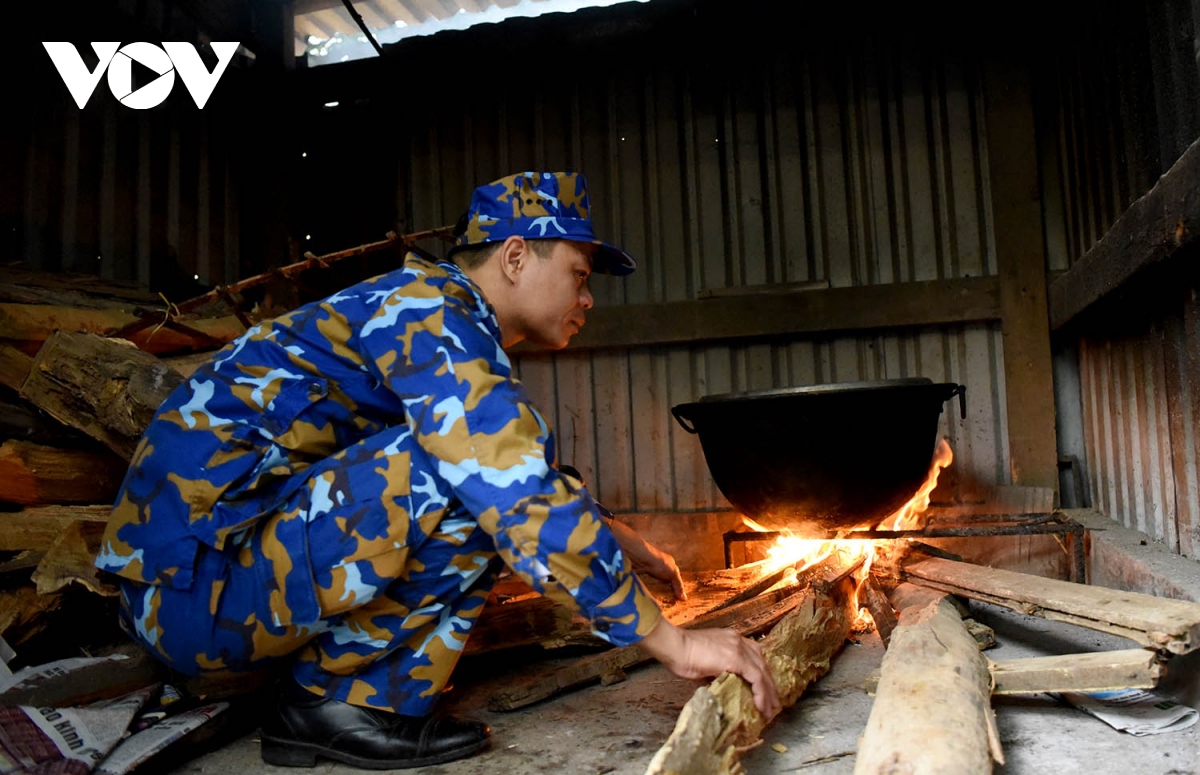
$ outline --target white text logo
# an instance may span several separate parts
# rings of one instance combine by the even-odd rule
[[[186,42],[164,42],[160,46],[144,42],[129,43],[123,46],[118,42],[92,42],[91,46],[99,61],[94,70],[89,70],[73,43],[66,42],[43,42],[44,46],[75,101],[81,109],[85,106],[103,74],[107,71],[109,89],[124,106],[137,109],[152,108],[162,103],[173,89],[176,71],[198,107],[203,108],[238,47],[239,42],[213,42],[209,44],[217,57],[217,66],[210,72],[193,45]],[[156,78],[135,90],[133,86],[133,65],[134,61],[157,74]]]

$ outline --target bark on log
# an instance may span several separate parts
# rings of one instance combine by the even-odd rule
[[[49,338],[38,354],[21,391],[22,396],[66,425],[76,428],[99,440],[127,461],[131,458],[142,434],[156,410],[174,388],[183,381],[183,377],[152,355],[140,351],[127,342],[85,334],[58,333]]]
[[[16,512],[0,513],[0,551],[23,551],[27,550],[46,551],[75,521],[106,523],[111,512],[111,505],[64,506],[59,505],[29,508]]]
[[[115,496],[125,472],[126,463],[108,451],[71,450],[45,446],[22,441],[10,440],[0,445],[0,501],[28,506],[55,504],[93,503],[110,500]]]
[[[731,775],[742,772],[738,749],[755,742],[768,722],[755,708],[750,686],[740,677],[725,672],[709,686],[698,689],[683,709],[672,734],[650,762],[645,775]],[[808,686],[829,670],[831,660],[843,643],[855,618],[854,578],[844,578],[830,586],[817,586],[805,593],[802,602],[779,622],[763,642],[763,650],[783,707],[793,705]]]
[[[883,661],[876,699],[858,748],[855,775],[969,775],[992,772],[992,756],[1002,763],[990,702],[990,680],[987,663],[952,603],[942,594],[902,584],[895,597],[901,613]]]

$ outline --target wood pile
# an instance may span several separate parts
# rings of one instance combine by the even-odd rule
[[[212,350],[240,335],[246,328],[224,305],[208,306],[185,315],[156,316],[161,325],[144,327],[123,340],[112,336],[147,315],[169,308],[165,299],[139,287],[84,275],[45,274],[4,266],[0,270],[0,613],[0,636],[17,649],[57,620],[53,613],[67,608],[112,609],[100,596],[115,596],[115,587],[99,577],[92,565],[109,511],[141,433],[166,395]]]

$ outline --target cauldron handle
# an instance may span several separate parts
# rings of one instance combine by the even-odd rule
[[[957,395],[959,396],[960,411],[960,415],[963,420],[965,420],[967,416],[965,401],[965,393],[966,389],[965,385],[957,384],[946,398],[948,400]]]
[[[687,421],[681,414],[680,410],[683,405],[678,405],[671,408],[672,415],[673,415],[681,427],[690,434],[696,434],[697,432],[696,428]]]

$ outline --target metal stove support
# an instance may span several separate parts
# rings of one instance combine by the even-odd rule
[[[923,528],[914,530],[860,530],[841,535],[834,533],[805,537],[817,540],[843,539],[848,540],[883,540],[929,538],[1056,534],[1064,536],[1068,553],[1068,569],[1071,580],[1077,583],[1086,583],[1086,561],[1084,547],[1085,527],[1063,513],[1058,511],[1049,513],[1005,515],[977,515],[958,518],[958,522],[950,522],[935,517],[930,519]],[[733,567],[731,548],[734,543],[773,540],[783,534],[779,532],[745,532],[731,531],[723,534],[725,568]]]

